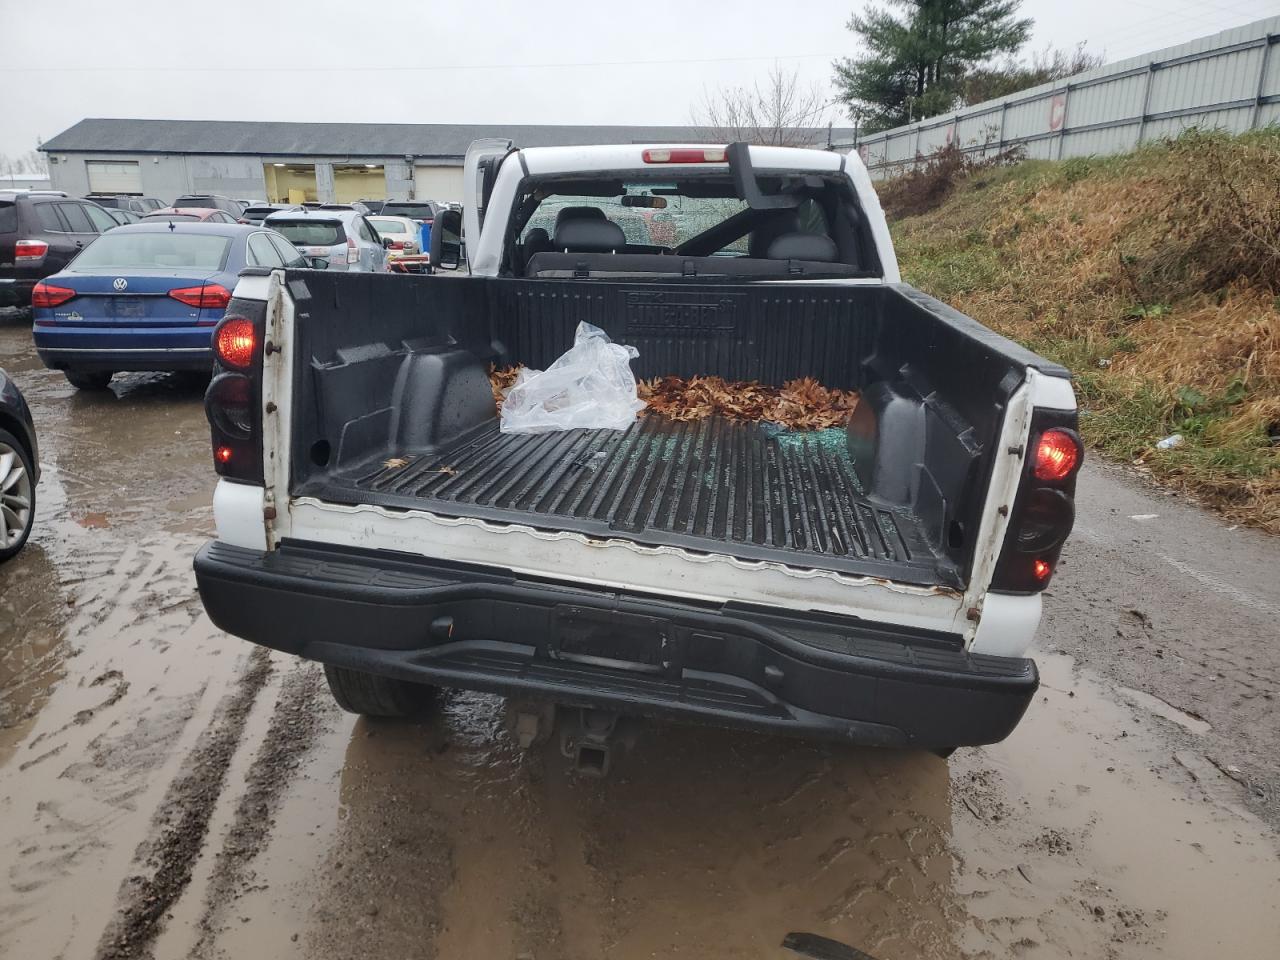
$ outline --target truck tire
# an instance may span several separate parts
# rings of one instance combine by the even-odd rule
[[[0,428],[0,565],[18,554],[29,537],[34,523],[36,487],[34,467],[29,453],[23,443],[6,431]]]
[[[97,371],[67,370],[63,372],[72,386],[82,390],[101,391],[107,388],[113,375],[111,371]]]
[[[431,703],[435,687],[384,677],[326,664],[324,670],[332,696],[340,707],[349,712],[376,718],[405,718],[417,716],[424,712]]]

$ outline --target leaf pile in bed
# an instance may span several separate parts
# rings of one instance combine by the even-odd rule
[[[692,421],[717,416],[744,421],[767,421],[795,430],[816,430],[845,425],[858,402],[857,391],[828,388],[810,377],[787,381],[781,388],[763,385],[756,381],[727,381],[717,376],[683,378],[668,376],[640,382],[638,395],[649,403],[649,409],[673,420]]]
[[[647,402],[650,411],[677,421],[693,421],[719,416],[732,420],[776,423],[791,430],[815,430],[845,426],[858,401],[857,391],[827,388],[811,377],[788,381],[781,388],[763,385],[755,381],[727,381],[717,376],[683,378],[668,376],[638,382],[638,396]],[[496,403],[500,411],[505,393],[516,382],[520,366],[492,368],[489,375]]]

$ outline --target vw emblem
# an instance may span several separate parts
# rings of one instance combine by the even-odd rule
[[[128,286],[126,278],[116,278],[113,282],[113,286],[116,291],[124,291]]]

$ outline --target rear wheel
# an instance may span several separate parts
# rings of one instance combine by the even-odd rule
[[[0,430],[0,563],[7,561],[18,553],[27,541],[34,521],[35,503],[34,466],[25,448],[15,437],[4,430]]]
[[[77,389],[98,391],[105,390],[113,377],[113,373],[109,371],[96,371],[68,370],[64,372],[67,380]]]
[[[424,712],[431,703],[436,688],[422,684],[374,675],[326,664],[324,668],[331,694],[340,707],[349,712],[377,718],[405,718],[417,716]]]

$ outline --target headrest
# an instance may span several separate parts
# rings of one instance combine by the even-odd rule
[[[604,212],[600,207],[586,206],[562,207],[557,213],[555,224],[556,231],[564,223],[573,219],[607,219]]]
[[[606,219],[570,219],[557,227],[553,244],[554,249],[571,252],[620,252],[626,245],[626,240],[623,230],[616,224]]]
[[[798,212],[792,208],[773,214],[761,222],[752,232],[748,241],[748,256],[755,258],[765,258],[769,247],[774,240],[783,235],[798,231],[800,226]]]
[[[799,260],[821,262],[836,262],[838,258],[838,250],[836,244],[828,237],[824,235],[797,232],[784,234],[773,241],[769,246],[767,254],[768,259]]]

